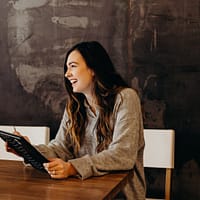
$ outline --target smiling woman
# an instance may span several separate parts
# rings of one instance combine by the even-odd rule
[[[66,106],[60,126],[56,136],[48,145],[37,145],[36,147],[50,162],[43,165],[53,179],[59,179],[75,175],[83,179],[93,176],[100,176],[113,171],[124,170],[133,170],[133,174],[121,192],[125,199],[145,200],[145,183],[143,163],[144,140],[142,115],[141,110],[140,101],[136,91],[129,87],[119,74],[116,71],[111,60],[106,51],[99,42],[94,41],[90,42],[83,42],[73,46],[68,52],[64,64],[64,73],[67,96]]]

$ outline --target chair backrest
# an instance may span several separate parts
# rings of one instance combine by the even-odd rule
[[[168,129],[144,129],[145,146],[144,153],[144,167],[157,168],[165,168],[166,170],[165,183],[165,199],[168,200],[170,199],[171,183],[171,171],[174,167],[174,162],[175,142],[175,134],[174,130]]]
[[[23,135],[28,136],[32,144],[48,144],[50,136],[50,129],[49,127],[41,126],[15,126],[16,130],[22,134]],[[5,143],[4,141],[0,139],[0,159],[3,160],[22,160],[22,158],[14,155],[14,154],[5,151]],[[14,128],[13,126],[8,126],[0,125],[0,130],[1,130],[12,133]]]

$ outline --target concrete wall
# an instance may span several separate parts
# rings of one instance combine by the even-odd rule
[[[1,57],[0,68],[0,124],[37,125],[47,125],[51,127],[51,138],[55,136],[65,104],[65,91],[63,85],[63,64],[66,51],[73,44],[85,40],[98,40],[105,46],[119,71],[133,87],[138,89],[144,109],[144,122],[145,128],[174,128],[176,132],[176,168],[173,175],[172,195],[174,200],[195,200],[200,199],[199,181],[200,175],[200,156],[199,152],[200,138],[199,98],[200,68],[200,0],[149,0],[92,0],[0,0],[0,53]],[[151,193],[162,193],[163,188],[159,187],[163,177],[163,172],[157,171],[147,171],[147,183]]]

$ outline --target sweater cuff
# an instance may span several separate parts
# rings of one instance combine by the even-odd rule
[[[92,168],[93,164],[89,156],[87,155],[83,156],[83,157],[70,160],[67,161],[70,162],[77,171],[80,176],[81,179],[85,179],[90,177],[93,176],[93,172]]]
[[[70,162],[77,171],[79,175],[79,177],[83,180],[88,178],[92,176],[100,176],[105,174],[108,172],[101,172],[97,170],[92,161],[89,155],[87,155],[83,156],[83,157],[70,160],[67,161]]]

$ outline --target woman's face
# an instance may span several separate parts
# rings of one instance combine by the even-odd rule
[[[71,83],[73,88],[73,92],[76,92],[85,94],[86,96],[91,95],[92,95],[93,87],[93,83],[94,73],[87,65],[84,59],[80,53],[76,49],[69,54],[66,65],[67,65],[67,72],[66,70],[65,76]]]

